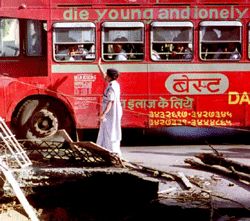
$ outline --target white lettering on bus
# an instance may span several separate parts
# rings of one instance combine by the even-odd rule
[[[226,92],[229,86],[229,81],[227,77],[223,74],[220,73],[206,74],[201,73],[197,74],[183,73],[181,74],[173,74],[168,77],[165,82],[165,86],[168,91],[172,94],[222,94]]]
[[[188,6],[184,8],[176,8],[144,9],[105,9],[103,10],[99,9],[95,9],[94,11],[85,9],[81,10],[76,7],[67,9],[63,13],[63,20],[83,20],[85,21],[94,18],[96,23],[104,19],[115,20],[133,20],[137,19],[140,20],[144,20],[148,22],[154,19],[194,19],[239,19],[243,18],[246,14],[250,8],[243,8],[239,9],[233,5],[226,8],[200,8],[197,6],[191,8]]]

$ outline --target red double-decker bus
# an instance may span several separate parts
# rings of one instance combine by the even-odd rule
[[[178,1],[168,0],[72,0],[1,0],[0,5],[0,114],[11,126],[19,138],[43,138],[54,134],[60,129],[65,129],[73,138],[77,129],[99,128],[98,116],[101,110],[102,96],[106,86],[98,72],[97,61],[101,56],[104,69],[114,67],[122,73],[119,82],[121,86],[123,111],[122,126],[141,128],[182,126],[205,127],[250,127],[249,97],[250,87],[250,6],[247,0],[221,0],[220,2],[203,0],[182,0]]]

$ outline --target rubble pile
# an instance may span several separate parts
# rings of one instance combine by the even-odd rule
[[[182,172],[170,172],[127,161],[91,142],[73,142],[66,137],[66,141],[62,142],[45,140],[41,141],[23,141],[22,144],[33,166],[19,168],[12,164],[12,155],[5,145],[1,146],[0,153],[11,168],[11,172],[36,214],[40,221],[49,221],[53,220],[62,221],[93,220],[97,221],[108,220],[157,220],[170,214],[176,220],[182,220],[187,217],[195,221],[226,221],[247,220],[247,218],[241,219],[222,211],[217,206],[218,199],[224,201],[231,201],[241,207],[240,215],[250,217],[250,210],[239,203],[228,198],[213,192],[213,187],[217,185],[222,178],[218,174],[226,176],[239,182],[250,183],[250,168],[243,164],[226,159],[218,152],[195,155],[196,159],[185,159],[185,163],[196,169],[209,170],[214,174],[209,178],[195,175],[187,175]],[[1,198],[0,219],[6,221],[13,220],[27,221],[28,217],[23,208],[17,201],[16,195],[10,184],[1,173],[0,186]],[[168,188],[160,191],[158,187],[162,184]]]
[[[157,199],[158,181],[146,175],[124,167],[123,163],[117,155],[113,154],[91,142],[85,142],[73,143],[65,142],[61,143],[49,141],[28,143],[26,140],[24,149],[32,162],[32,166],[24,168],[11,167],[12,174],[36,213],[39,220],[49,221],[52,220],[63,221],[70,220],[122,220],[130,216],[135,217],[139,211],[152,201],[152,199]],[[2,174],[3,181],[0,187],[2,191],[2,197],[0,201],[9,209],[1,212],[0,219],[7,214],[17,217],[16,209],[9,204],[5,204],[2,200],[11,198],[15,201],[17,196],[12,187]],[[11,154],[5,147],[5,161],[11,166]],[[22,220],[19,216],[16,220]],[[25,214],[25,210],[21,211]]]

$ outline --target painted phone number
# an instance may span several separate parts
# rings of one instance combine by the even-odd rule
[[[149,126],[195,126],[193,127],[200,126],[231,126],[232,124],[231,120],[217,119],[218,120],[208,119],[194,119],[190,120],[182,119],[170,119],[166,120],[160,119],[149,119]]]
[[[158,118],[162,119],[175,118],[177,119],[190,117],[193,118],[197,119],[202,118],[219,118],[217,119],[226,118],[232,118],[232,113],[228,111],[190,111],[192,112],[184,111],[165,111],[167,112],[161,111],[150,111],[149,114],[150,118]]]

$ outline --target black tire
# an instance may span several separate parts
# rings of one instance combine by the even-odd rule
[[[16,120],[16,131],[18,139],[39,139],[44,138],[55,135],[59,129],[65,129],[70,136],[74,139],[75,137],[75,128],[74,123],[68,111],[65,106],[56,100],[50,99],[52,100],[40,99],[35,99],[31,100],[27,100],[21,107],[18,112]]]

